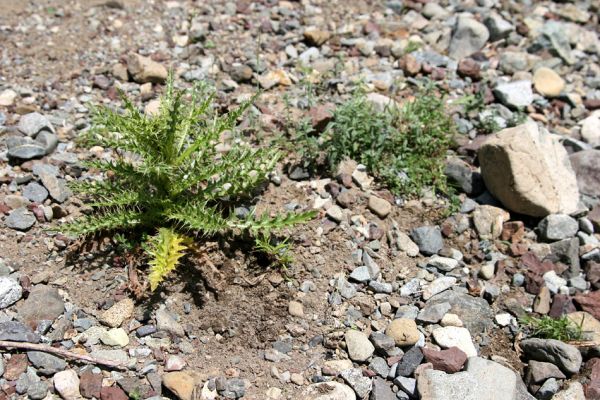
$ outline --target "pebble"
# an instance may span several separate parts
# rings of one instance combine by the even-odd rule
[[[78,376],[76,372],[71,369],[61,371],[55,374],[53,378],[54,386],[56,390],[64,400],[75,400],[81,398],[81,395],[79,389],[80,381]]]
[[[100,338],[103,343],[109,346],[120,347],[125,347],[129,342],[129,338],[126,332],[121,328],[114,328],[106,331],[104,333]]]
[[[34,215],[24,207],[22,207],[14,210],[9,213],[8,217],[5,218],[5,223],[7,227],[18,230],[23,231],[29,230],[35,223],[36,219]]]
[[[549,97],[557,97],[561,94],[565,87],[565,81],[553,70],[546,67],[542,67],[537,69],[534,73],[533,78],[533,84],[536,91],[544,96]]]
[[[533,360],[552,363],[558,366],[564,372],[569,375],[577,373],[581,367],[582,357],[578,349],[574,346],[558,340],[550,339],[529,338],[522,341],[521,346],[522,350],[528,358]]]
[[[375,196],[370,196],[368,200],[368,205],[369,209],[375,213],[375,214],[381,218],[387,217],[390,213],[392,209],[392,205],[386,200]]]
[[[500,102],[508,107],[515,109],[520,109],[529,106],[533,101],[532,81],[523,80],[521,81],[517,81],[506,83],[500,83],[494,88],[493,93]]]
[[[451,276],[443,276],[438,278],[437,278],[425,287],[422,294],[423,300],[428,300],[434,296],[452,287],[456,283],[457,279]]]
[[[551,214],[541,220],[537,227],[543,240],[550,241],[556,241],[574,237],[579,229],[578,221],[565,214]]]
[[[444,244],[440,229],[436,226],[424,226],[413,229],[411,233],[411,237],[417,245],[421,253],[427,256],[437,254],[444,246]]]
[[[356,368],[353,368],[342,371],[340,374],[344,381],[353,389],[357,396],[361,399],[365,398],[371,390],[372,386],[372,382],[370,378],[363,376],[361,369]]]

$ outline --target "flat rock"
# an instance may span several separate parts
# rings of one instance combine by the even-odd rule
[[[452,347],[440,351],[431,349],[424,347],[422,352],[426,361],[432,364],[434,369],[443,371],[447,373],[455,373],[460,371],[467,360],[467,355],[457,347]]]
[[[53,321],[64,312],[64,302],[56,288],[44,285],[35,285],[31,291],[28,298],[18,307],[18,319],[28,325],[34,330],[41,320],[46,320]]]
[[[35,216],[28,210],[24,207],[20,207],[10,212],[10,214],[5,218],[5,222],[6,226],[12,229],[23,231],[25,231],[29,229],[35,224],[36,220]]]
[[[20,322],[16,321],[6,321],[4,322],[0,322],[0,340],[22,342],[37,343],[41,340],[39,334],[33,332],[31,328],[24,324]]]
[[[579,199],[579,192],[574,171],[571,167],[567,152],[558,140],[546,132],[541,131],[535,123],[529,122],[513,128],[505,129],[491,136],[479,149],[478,156],[484,180],[489,191],[509,209],[518,213],[539,217],[554,213],[571,214],[577,210]]]
[[[36,112],[25,114],[26,115],[21,116],[18,126],[18,130],[27,136],[31,137],[35,137],[40,131],[45,130],[51,132],[55,132],[53,127],[49,120],[43,115]]]
[[[555,394],[552,398],[552,400],[587,400],[585,395],[583,385],[577,381],[573,381],[569,383],[567,388]]]
[[[55,356],[48,353],[37,351],[28,351],[27,354],[29,361],[35,366],[39,373],[43,375],[53,375],[58,372],[63,370],[67,367],[67,363],[61,358]]]
[[[368,202],[368,206],[371,211],[381,218],[385,218],[392,210],[392,206],[387,200],[380,198],[376,196],[370,196]]]
[[[170,312],[163,308],[156,311],[157,330],[167,332],[179,337],[185,336],[185,333],[183,327],[174,317]]]
[[[431,282],[424,288],[422,296],[424,301],[428,300],[437,294],[438,294],[449,289],[456,283],[457,279],[451,276],[442,276],[437,278]]]
[[[324,382],[312,384],[310,385],[302,392],[300,400],[356,400],[356,395],[350,387],[341,383],[334,381]]]
[[[33,202],[42,204],[48,196],[48,191],[41,185],[36,182],[29,182],[23,189],[23,196]]]
[[[478,234],[481,239],[498,239],[502,233],[504,223],[510,219],[510,214],[504,210],[500,208],[488,205],[482,205],[477,207],[473,213],[473,222]]]
[[[552,363],[556,365],[564,372],[569,375],[577,373],[581,367],[582,357],[577,347],[568,344],[558,340],[550,339],[544,339],[532,338],[523,340],[520,346],[523,351],[528,358],[533,360]]]
[[[577,182],[580,192],[586,194],[593,196],[600,197],[600,150],[585,150],[572,154],[569,159],[577,178]]]
[[[59,203],[63,203],[72,194],[68,188],[64,179],[57,178],[56,176],[50,174],[42,173],[40,176],[41,181],[44,186],[48,191],[49,195],[56,201]]]
[[[485,397],[480,397],[477,379],[470,373],[465,371],[452,374],[448,374],[442,371],[430,369],[426,369],[417,377],[417,389],[421,400],[447,400],[451,399],[472,400],[480,400]]]
[[[493,361],[478,357],[470,357],[467,362],[466,367],[466,371],[472,374],[475,378],[482,393],[482,398],[491,400],[512,399],[517,399],[517,377],[514,371],[500,364]]]

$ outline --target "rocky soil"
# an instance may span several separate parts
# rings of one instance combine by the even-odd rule
[[[321,400],[466,399],[600,399],[600,72],[599,7],[596,1],[388,1],[256,0],[223,1],[49,0],[31,2],[0,0],[0,347],[0,399],[284,399]],[[123,257],[110,237],[76,242],[60,233],[60,225],[87,210],[68,188],[69,181],[100,178],[81,161],[110,158],[114,149],[86,148],[75,140],[90,127],[91,108],[100,104],[120,108],[119,88],[150,115],[156,108],[169,69],[175,72],[179,86],[205,80],[217,87],[219,107],[228,109],[262,88],[263,94],[241,124],[255,145],[273,145],[288,122],[308,118],[317,130],[331,119],[331,110],[347,99],[360,81],[377,107],[409,101],[425,79],[435,83],[431,90],[443,92],[460,134],[445,166],[448,177],[460,190],[460,211],[452,212],[447,200],[425,192],[420,199],[396,198],[352,160],[341,164],[337,175],[312,175],[290,158],[279,166],[256,206],[274,209],[316,208],[321,212],[315,220],[290,232],[295,262],[285,270],[270,265],[238,243],[222,240],[203,244],[216,269],[190,259],[159,292],[139,298],[135,292],[136,266]],[[581,327],[582,338],[564,341],[537,337],[524,323],[523,316],[567,317]],[[2,341],[20,342],[19,349]]]

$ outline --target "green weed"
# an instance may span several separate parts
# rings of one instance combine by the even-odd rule
[[[554,339],[564,341],[570,341],[581,340],[583,333],[581,325],[577,325],[566,316],[561,317],[556,319],[548,316],[543,316],[539,318],[528,316],[520,318],[520,321],[529,332],[530,336],[548,339]]]

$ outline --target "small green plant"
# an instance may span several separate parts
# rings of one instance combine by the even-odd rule
[[[351,99],[337,108],[334,114],[334,122],[330,124],[323,140],[322,149],[326,155],[332,170],[344,159],[349,157],[367,166],[369,170],[396,194],[408,197],[418,196],[425,187],[431,187],[442,194],[448,194],[448,187],[444,170],[445,157],[455,131],[454,122],[446,112],[444,103],[441,97],[432,93],[431,88],[425,88],[411,101],[400,107],[388,107],[382,113],[376,112],[375,108],[366,98],[363,92],[358,91]]]
[[[272,171],[280,156],[276,150],[255,148],[236,141],[227,152],[219,152],[217,146],[223,133],[234,129],[237,121],[251,104],[253,98],[227,114],[219,115],[212,106],[214,91],[202,82],[190,90],[176,90],[170,76],[158,115],[147,116],[138,110],[130,100],[122,95],[125,110],[122,114],[104,107],[95,111],[92,128],[87,138],[88,142],[117,150],[115,159],[91,161],[88,165],[103,172],[106,179],[99,181],[86,181],[73,184],[73,190],[85,197],[93,210],[91,214],[64,226],[64,230],[74,235],[91,235],[101,231],[126,232],[134,231],[153,234],[144,248],[150,259],[149,285],[153,291],[176,266],[193,243],[190,235],[211,236],[228,232],[246,232],[267,237],[271,231],[306,221],[314,216],[314,212],[278,214],[272,217],[266,212],[260,216],[252,214],[244,218],[237,218],[232,210],[235,204],[245,198],[251,198],[254,192],[266,179],[267,174]]]
[[[520,319],[521,324],[525,326],[531,336],[547,339],[554,339],[564,341],[570,341],[581,340],[583,333],[581,325],[576,324],[566,316],[561,317],[556,319],[548,316],[543,316],[539,318],[529,316],[525,316]]]
[[[255,236],[255,249],[267,255],[271,260],[271,262],[286,270],[294,261],[293,257],[290,251],[291,245],[288,238],[278,241],[274,238],[264,234]]]

